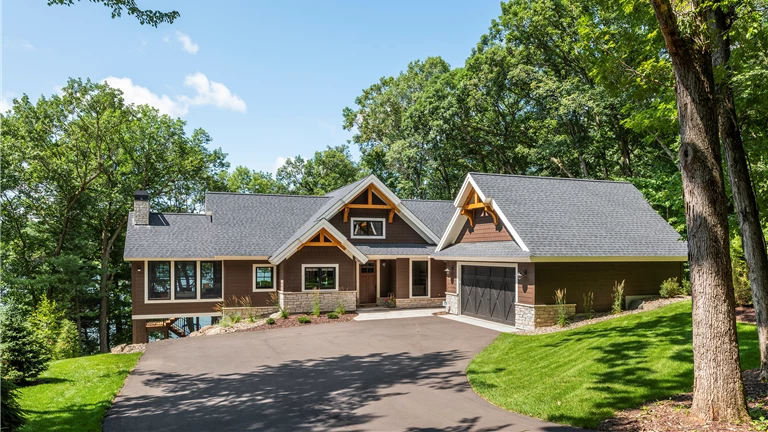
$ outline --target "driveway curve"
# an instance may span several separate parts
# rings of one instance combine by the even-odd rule
[[[373,321],[360,321],[152,342],[127,381],[105,419],[104,431],[234,431],[257,430],[291,431],[295,430],[406,431],[568,431],[573,429],[502,410],[482,399],[471,390],[464,371],[470,360],[497,336],[498,332],[436,317]]]

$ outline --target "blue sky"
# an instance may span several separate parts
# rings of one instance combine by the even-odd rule
[[[325,147],[345,143],[352,135],[342,129],[342,109],[354,105],[355,97],[381,77],[398,74],[410,61],[440,55],[454,67],[461,66],[477,41],[500,11],[499,0],[447,1],[270,1],[139,1],[141,7],[180,11],[181,17],[173,24],[155,28],[140,25],[132,16],[111,20],[108,8],[84,0],[72,7],[46,6],[46,0],[6,0],[2,2],[2,78],[0,82],[3,109],[11,99],[25,93],[33,97],[52,94],[71,77],[105,80],[125,91],[128,102],[151,103],[163,111],[187,120],[189,128],[203,127],[213,138],[213,145],[225,151],[231,164],[273,172],[282,159],[299,155],[306,157]]]

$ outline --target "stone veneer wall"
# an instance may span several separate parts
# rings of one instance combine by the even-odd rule
[[[281,305],[290,313],[306,313],[311,312],[315,296],[315,292],[288,292],[278,291],[279,300]],[[337,308],[339,301],[343,302],[344,306],[347,311],[352,311],[356,310],[357,300],[357,291],[333,291],[331,292],[319,292],[320,300],[320,307],[322,312],[332,311]]]
[[[515,325],[518,329],[527,330],[531,330],[536,328],[547,327],[556,325],[557,315],[557,305],[530,305],[517,303],[515,306]],[[566,312],[569,317],[575,315],[576,311],[576,304],[566,304]]]
[[[262,316],[269,315],[277,311],[277,308],[273,306],[268,306],[264,307],[240,307],[222,308],[222,315],[240,315],[241,318],[247,318],[250,316],[258,317]]]
[[[398,298],[396,301],[398,308],[429,308],[442,307],[444,299],[442,298],[412,298],[404,299]]]
[[[459,311],[458,296],[459,295],[448,292],[446,295],[446,301],[445,312],[453,314],[458,315]]]

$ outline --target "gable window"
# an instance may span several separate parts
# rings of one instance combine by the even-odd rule
[[[338,290],[338,264],[326,265],[309,265],[305,264],[301,266],[303,270],[302,279],[302,285],[303,291],[312,291],[316,289],[321,290]]]
[[[253,291],[257,292],[260,291],[274,291],[275,287],[274,277],[275,273],[274,271],[275,267],[271,265],[266,265],[254,264],[254,282]]]
[[[148,300],[170,300],[170,283],[171,279],[170,262],[166,261],[149,261],[147,268],[147,278]]]
[[[385,238],[385,225],[386,227],[385,219],[371,218],[351,218],[352,238],[376,238],[381,239]]]
[[[200,297],[204,299],[217,299],[222,297],[222,265],[221,261],[204,261],[200,263],[200,288],[201,292]]]
[[[429,294],[429,265],[428,261],[415,261],[411,261],[411,297],[427,297]]]
[[[174,266],[175,286],[174,299],[178,300],[189,299],[197,299],[197,263],[194,261],[175,261]]]

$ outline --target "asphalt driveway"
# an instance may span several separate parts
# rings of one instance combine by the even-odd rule
[[[497,336],[497,332],[437,317],[352,322],[152,342],[111,407],[104,424],[104,431],[159,431],[328,430],[427,431],[436,430],[459,431],[563,431],[572,429],[508,412],[492,405],[475,394],[467,383],[464,371],[471,358]]]

